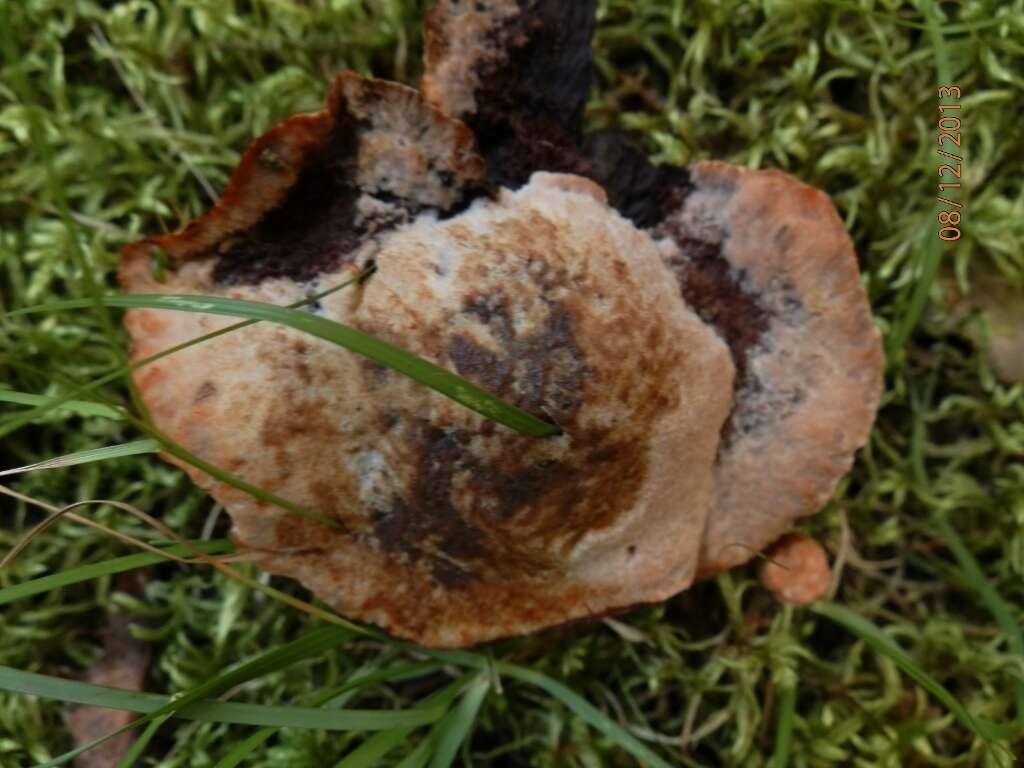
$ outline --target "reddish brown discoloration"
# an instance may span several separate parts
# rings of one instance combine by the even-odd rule
[[[207,381],[200,385],[196,391],[193,400],[193,404],[197,404],[206,399],[212,397],[216,394],[216,386],[211,382]]]
[[[672,239],[679,250],[665,259],[679,282],[683,300],[697,312],[706,323],[715,327],[730,347],[737,370],[736,387],[742,387],[746,380],[747,357],[751,349],[760,342],[769,325],[768,313],[758,304],[756,297],[742,288],[742,275],[735,273],[722,255],[720,246],[685,236],[678,228],[667,221],[655,231],[655,235]]]

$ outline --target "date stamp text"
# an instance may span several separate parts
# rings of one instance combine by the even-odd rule
[[[938,133],[937,137],[938,154],[948,161],[939,165],[937,170],[939,179],[937,202],[949,208],[938,213],[938,236],[944,241],[954,241],[959,239],[961,235],[960,227],[962,216],[963,202],[956,199],[961,188],[963,157],[961,146],[961,135],[962,119],[960,99],[961,95],[961,87],[954,85],[938,86]],[[951,99],[958,100],[954,103],[948,103]],[[945,99],[947,103],[941,103]]]

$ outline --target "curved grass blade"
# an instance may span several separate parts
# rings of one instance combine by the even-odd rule
[[[225,470],[204,461],[175,441],[150,422],[139,418],[126,410],[125,419],[159,443],[159,449],[202,471],[210,476],[247,494],[265,503],[305,517],[328,527],[340,530],[344,527],[337,521],[253,485]],[[0,426],[0,435],[4,429]]]
[[[792,739],[793,723],[796,701],[796,684],[780,686],[778,692],[778,718],[776,734],[776,741],[770,763],[770,768],[786,768],[789,763]]]
[[[207,702],[230,688],[279,670],[292,664],[318,655],[351,639],[357,632],[336,626],[329,626],[316,629],[289,643],[261,654],[232,668],[173,698],[155,697],[161,701],[155,708],[140,710],[130,707],[99,703],[98,705],[148,712],[144,716],[99,739],[70,751],[49,762],[46,766],[60,765],[118,735],[167,715],[179,715],[185,707],[190,707],[183,716],[198,719],[212,707],[225,722],[255,725],[274,725],[309,728],[309,723],[335,722],[335,727],[372,730],[377,728],[365,725],[364,712],[340,720],[324,719],[322,711],[314,708],[283,707],[273,720],[268,720],[267,714],[254,710],[252,705]],[[72,686],[70,681],[35,674],[32,679],[43,691],[70,690]],[[23,679],[26,673],[0,668],[0,688],[45,696],[49,694],[7,687],[4,681],[10,678]],[[384,727],[408,724],[399,718],[397,722],[384,718]],[[107,697],[125,694],[113,689],[101,689]],[[59,693],[52,697],[72,701],[81,701]],[[96,694],[93,690],[77,687],[76,690]],[[134,701],[122,698],[122,702]]]
[[[400,762],[396,768],[424,768],[430,759],[434,733],[432,733],[418,743],[415,749]]]
[[[115,768],[132,768],[143,753],[158,730],[170,718],[170,714],[150,721],[145,730],[117,763]]]
[[[161,557],[153,553],[140,553],[112,559],[97,563],[92,563],[11,586],[0,590],[0,606],[31,596],[85,581],[140,568],[168,560],[173,556],[188,557],[193,554],[192,549],[199,550],[206,554],[220,554],[234,552],[234,546],[229,540],[191,541],[188,547],[177,545],[166,547],[167,557]]]
[[[223,757],[218,762],[213,768],[235,768],[253,752],[262,745],[277,732],[278,728],[268,727],[254,732],[237,744]]]
[[[400,728],[380,732],[371,737],[344,758],[335,768],[370,768],[380,764],[380,760],[403,743],[407,743],[415,728]]]
[[[0,471],[0,477],[33,471],[58,468],[92,462],[156,452],[160,449],[157,441],[146,439],[118,445],[84,450],[49,459],[29,465]]]
[[[399,728],[380,732],[368,739],[336,765],[335,768],[370,768],[377,765],[382,758],[403,743],[407,743],[415,728]],[[472,672],[463,676],[441,690],[436,692],[415,705],[413,709],[435,708],[440,704],[447,708],[456,697],[477,674]]]
[[[401,373],[476,412],[527,436],[544,437],[560,434],[559,428],[499,399],[461,377],[411,353],[356,329],[309,313],[271,304],[218,297],[154,294],[150,295],[122,295],[104,296],[100,300],[104,306],[122,308],[147,308],[221,315],[273,322],[293,328],[334,343]],[[92,300],[74,299],[49,303],[10,312],[8,317],[31,313],[86,308],[96,305]]]
[[[123,415],[118,409],[98,403],[71,399],[53,407],[75,413],[82,416],[95,416],[122,421]],[[53,398],[41,395],[20,392],[0,388],[0,402],[6,402],[20,405],[37,406],[49,403]]]
[[[248,483],[227,471],[203,461],[159,430],[151,423],[136,417],[130,412],[125,412],[124,417],[152,437],[159,441],[164,451],[224,483],[242,491],[267,504],[276,506],[335,529],[342,528],[338,522]],[[129,373],[134,370],[180,350],[253,324],[259,320],[246,320],[187,341],[156,354],[119,368],[101,378],[75,388],[64,395],[59,396],[27,413],[15,417],[0,425],[0,436],[6,435],[52,409],[73,398]],[[293,308],[305,305],[365,280],[376,269],[373,265],[345,281],[288,306]]]
[[[444,709],[438,706],[416,710],[391,710],[335,709],[292,706],[274,706],[201,700],[180,705],[177,698],[111,688],[22,671],[0,665],[0,689],[5,691],[140,713],[145,713],[144,717],[98,741],[57,758],[46,765],[59,765],[132,727],[149,723],[168,714],[167,710],[174,708],[170,716],[205,722],[340,731],[356,730],[361,731],[382,730],[400,727],[418,727],[434,723],[443,715]]]
[[[490,679],[485,675],[480,675],[474,679],[464,694],[458,706],[438,725],[437,745],[429,768],[449,768],[454,761],[459,749],[469,736],[481,706],[490,688]]]
[[[190,339],[142,359],[120,366],[114,370],[94,380],[77,386],[67,393],[51,398],[45,398],[30,411],[11,418],[0,426],[0,438],[34,421],[50,411],[61,407],[78,397],[129,374],[135,370],[187,348],[249,326],[255,324],[257,320],[245,320],[206,334]],[[339,291],[363,281],[376,271],[375,265],[371,265],[354,276],[340,283],[286,306],[293,309],[308,305]],[[25,397],[37,397],[26,394]]]
[[[494,666],[501,675],[528,683],[544,690],[562,703],[586,722],[612,740],[648,768],[670,768],[669,764],[614,721],[583,698],[564,685],[536,671],[499,661]]]
[[[27,496],[0,484],[0,493],[45,508],[50,514],[30,529],[0,561],[0,572],[6,568],[25,551],[28,546],[48,529],[63,519],[97,529],[114,538],[159,555],[165,554],[144,540],[130,536],[93,520],[88,517],[76,514],[71,510],[91,506],[108,506],[130,514],[166,536],[168,540],[187,546],[187,540],[182,538],[156,518],[129,504],[111,499],[94,499],[78,502],[58,508]],[[218,569],[223,566],[214,559],[208,558],[200,552],[196,551],[192,553],[204,562]],[[190,562],[182,558],[171,556],[177,562]]]
[[[336,530],[344,530],[340,522],[308,509],[294,502],[266,491],[219,467],[203,460],[157,428],[154,424],[130,418],[141,429],[159,441],[162,450],[214,478],[237,489],[242,491],[259,500],[278,507]]]
[[[363,731],[384,730],[399,727],[417,727],[432,724],[444,714],[443,708],[439,707],[417,711],[413,709],[399,710],[375,710],[299,707],[292,705],[276,707],[246,704],[202,702],[189,707],[184,713],[191,719],[196,719],[254,726],[269,726],[322,730],[345,731]]]
[[[984,739],[992,741],[1001,741],[1020,735],[1021,726],[995,723],[983,718],[972,716],[953,694],[919,667],[897,644],[868,619],[838,604],[826,602],[813,605],[812,610],[840,625],[862,640],[875,651],[889,658],[902,671],[941,702],[964,726]]]
[[[417,662],[374,672],[363,670],[355,672],[345,684],[320,693],[308,702],[309,706],[340,707],[360,688],[379,682],[412,679],[440,670],[443,666],[434,662]],[[279,730],[275,727],[266,727],[257,731],[231,749],[227,754],[218,761],[214,768],[234,768],[238,765]],[[439,694],[435,694],[424,701],[429,701]],[[413,729],[402,729],[410,733]],[[393,731],[385,731],[381,733],[390,733]]]
[[[1024,634],[1004,599],[988,580],[979,564],[951,524],[937,512],[933,517],[933,523],[945,541],[947,547],[953,554],[959,566],[962,579],[975,590],[1007,638],[1009,646],[1015,656],[1024,659]],[[1017,680],[1015,701],[1018,726],[1024,731],[1024,681]]]
[[[440,649],[421,646],[411,642],[403,641],[393,641],[394,646],[405,650],[411,653],[423,654],[442,663],[481,670],[487,668],[489,662],[487,658],[481,654],[476,652],[456,649]]]

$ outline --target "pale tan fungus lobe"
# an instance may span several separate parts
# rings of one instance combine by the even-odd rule
[[[718,162],[704,162],[692,167],[693,188],[682,206],[669,215],[663,228],[672,229],[676,239],[664,237],[658,241],[667,262],[678,256],[679,240],[715,246],[742,290],[753,297],[766,319],[766,327],[756,343],[742,353],[744,371],[716,467],[715,493],[702,548],[701,575],[708,575],[745,562],[785,532],[798,518],[816,512],[830,498],[840,478],[850,470],[854,452],[866,442],[880,399],[884,361],[879,330],[874,326],[852,245],[829,198],[824,194],[779,171],[753,171]]]

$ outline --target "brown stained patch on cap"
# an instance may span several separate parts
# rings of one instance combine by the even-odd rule
[[[488,546],[484,532],[464,519],[452,501],[450,493],[454,475],[465,452],[464,445],[469,436],[459,430],[448,432],[424,422],[412,425],[416,433],[411,439],[419,444],[417,468],[407,498],[395,495],[385,509],[373,510],[371,518],[375,540],[384,553],[403,556],[414,564],[426,556],[430,561],[429,575],[448,589],[461,587],[472,575],[487,565],[482,562],[493,548]]]
[[[742,287],[742,276],[735,271],[722,256],[721,245],[688,237],[670,218],[654,231],[655,237],[669,237],[677,249],[668,251],[666,262],[679,282],[682,299],[708,324],[714,326],[730,347],[737,370],[736,386],[741,389],[747,382],[747,360],[752,349],[761,342],[770,325],[769,313],[759,304],[757,297]]]
[[[449,348],[449,354],[459,374],[478,382],[489,391],[530,412],[544,412],[548,418],[560,424],[568,423],[581,405],[582,386],[591,372],[580,358],[580,352],[575,340],[575,324],[572,312],[564,302],[548,299],[543,300],[546,310],[544,321],[528,333],[517,333],[510,312],[513,301],[505,293],[492,293],[489,297],[473,296],[463,310],[475,317],[487,328],[489,338],[495,342],[493,350],[478,344],[466,334],[456,334]]]

